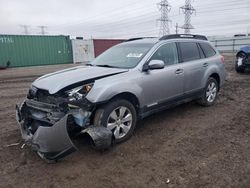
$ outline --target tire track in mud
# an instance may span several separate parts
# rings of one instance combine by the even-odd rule
[[[246,187],[250,184],[248,176],[250,172],[249,165],[250,131],[249,117],[250,107],[250,74],[239,75],[235,73],[232,64],[227,64],[230,76],[220,94],[218,102],[215,106],[208,108],[199,107],[191,103],[182,105],[151,116],[141,121],[135,131],[135,135],[131,139],[124,143],[116,146],[106,153],[98,154],[91,150],[81,151],[66,158],[61,162],[51,166],[42,161],[28,148],[20,149],[20,147],[5,148],[1,146],[22,141],[16,122],[14,106],[16,102],[23,99],[26,95],[20,88],[27,84],[29,79],[19,79],[26,82],[20,87],[14,84],[16,79],[10,79],[5,83],[0,83],[0,92],[2,87],[9,91],[11,95],[3,100],[0,96],[0,119],[1,123],[0,144],[0,178],[1,176],[0,187],[54,187],[68,187],[73,186],[78,187],[82,185],[89,187],[140,187],[224,187],[230,185],[234,187]],[[163,183],[169,178],[170,184]]]
[[[36,79],[34,78],[32,79],[16,79],[4,80],[0,80],[0,86],[3,85],[7,84],[11,84],[26,83],[30,83],[34,81]]]
[[[23,86],[19,87],[15,87],[11,88],[13,87],[6,89],[1,89],[0,92],[0,97],[6,94],[11,93],[9,94],[16,93],[20,93],[24,91],[26,91],[27,92],[29,88],[29,85],[28,87],[26,86]]]
[[[28,75],[16,76],[12,76],[10,77],[6,76],[0,77],[0,81],[16,80],[24,80],[36,78],[42,76],[41,74],[36,74],[38,75]]]
[[[9,90],[21,88],[29,88],[31,83],[27,82],[28,83],[14,84],[9,84],[6,86],[7,85],[2,85],[2,87],[0,83],[0,90]]]
[[[0,119],[3,117],[7,117],[5,116],[13,113],[15,113],[15,104],[12,103],[7,106],[1,107],[0,110]]]
[[[33,78],[37,78],[43,75],[57,71],[78,66],[79,65],[71,64],[65,64],[63,65],[53,65],[36,67],[32,67],[16,68],[12,68],[0,71],[0,81],[3,80],[22,79]]]
[[[18,94],[8,95],[4,95],[0,96],[1,98],[1,100],[11,99],[20,98],[24,98],[27,94],[27,92],[25,92],[21,94],[16,93]]]

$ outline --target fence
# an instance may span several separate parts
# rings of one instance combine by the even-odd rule
[[[209,38],[210,42],[221,52],[226,52],[233,53],[237,52],[240,48],[245,46],[250,45],[250,37],[248,36],[244,36],[246,37],[237,37],[225,38],[227,37],[221,38],[223,37],[219,38],[220,37]]]

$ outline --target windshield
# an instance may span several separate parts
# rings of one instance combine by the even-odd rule
[[[133,44],[126,43],[113,47],[106,51],[95,59],[91,64],[91,65],[96,66],[110,67],[121,68],[132,68],[136,66],[151,48],[152,48],[153,44]]]

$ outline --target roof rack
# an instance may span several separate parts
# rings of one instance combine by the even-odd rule
[[[204,40],[208,40],[206,36],[200,35],[184,34],[173,34],[171,35],[166,35],[160,38],[159,40],[166,40],[171,39],[182,38],[195,39]]]
[[[135,38],[131,38],[127,40],[123,41],[126,42],[138,40],[144,39],[149,38],[147,39],[153,38],[157,38],[155,37],[139,37]]]

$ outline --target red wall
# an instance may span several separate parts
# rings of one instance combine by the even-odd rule
[[[95,57],[96,57],[111,47],[117,44],[124,42],[124,40],[118,39],[93,39],[94,45],[94,49]]]

